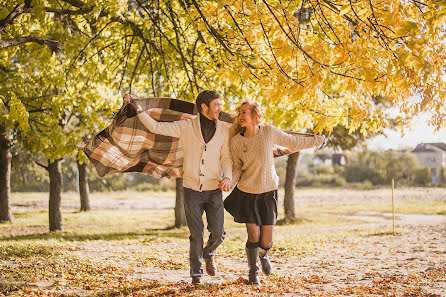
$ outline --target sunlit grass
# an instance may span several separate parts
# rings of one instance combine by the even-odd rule
[[[391,200],[388,202],[360,203],[339,204],[325,205],[308,205],[301,208],[301,212],[322,213],[329,213],[333,214],[346,213],[353,213],[361,211],[366,212],[392,212],[392,203]],[[397,200],[395,203],[395,212],[403,214],[446,214],[446,200],[428,200],[424,201],[408,200]]]
[[[175,198],[175,191],[150,191],[146,192],[132,191],[117,191],[115,192],[90,192],[90,200],[99,200],[104,199],[121,200],[134,199],[151,197],[152,198]],[[49,198],[48,192],[12,192],[11,195],[11,202],[18,204],[32,205],[33,203],[42,202],[47,202]],[[79,201],[79,194],[75,192],[62,192],[62,201]]]
[[[174,221],[173,214],[173,210],[131,210],[125,209],[123,210],[93,210],[85,212],[62,211],[63,225],[70,226],[70,228],[75,228],[85,226],[89,226],[89,228],[98,228],[102,229],[107,226],[111,226],[118,229],[122,228],[126,229],[134,227],[138,224],[142,224],[164,228],[173,225]],[[32,209],[25,212],[21,212],[13,213],[14,220],[13,223],[14,226],[25,226],[48,225],[48,210],[44,209]]]

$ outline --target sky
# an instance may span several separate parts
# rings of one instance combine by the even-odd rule
[[[384,129],[386,136],[380,135],[366,141],[368,148],[372,150],[384,150],[393,149],[397,150],[400,149],[415,148],[417,144],[421,143],[438,142],[446,143],[446,128],[441,129],[437,132],[434,132],[434,128],[427,125],[428,116],[425,114],[413,119],[412,129],[406,128],[403,137],[399,131]]]

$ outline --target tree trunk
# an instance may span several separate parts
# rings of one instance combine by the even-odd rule
[[[184,201],[184,196],[183,179],[181,178],[177,178],[176,181],[176,191],[175,212],[175,227],[178,228],[187,225],[185,212]]]
[[[291,223],[296,221],[295,206],[294,199],[295,179],[296,175],[297,163],[299,156],[299,152],[295,152],[297,153],[290,154],[288,157],[286,172],[285,189],[284,205],[285,217],[285,223]]]
[[[80,201],[81,205],[80,207],[80,211],[88,211],[91,209],[90,206],[89,192],[88,177],[89,179],[88,172],[87,163],[85,162],[81,164],[80,165],[79,160],[77,163],[79,175],[79,187]]]
[[[10,182],[11,164],[11,160],[10,143],[6,134],[6,129],[2,126],[0,126],[0,222],[12,222],[12,215],[10,205]]]
[[[62,189],[63,185],[61,165],[63,159],[58,159],[53,162],[48,161],[48,169],[50,182],[49,205],[49,219],[50,231],[62,230],[61,200]]]

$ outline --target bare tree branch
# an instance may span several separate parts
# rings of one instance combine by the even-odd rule
[[[25,7],[25,3],[24,3],[17,5],[6,17],[6,18],[2,20],[0,20],[0,34],[8,24],[12,23],[14,19],[24,12]]]
[[[12,71],[13,70],[9,69],[2,65],[0,65],[0,70],[2,70],[2,71],[7,73]]]
[[[63,9],[45,8],[45,11],[52,13],[53,13],[56,15],[77,15],[84,14],[88,13],[92,11],[92,7],[88,8],[86,8],[77,10]]]
[[[75,7],[80,8],[84,6],[85,4],[85,3],[79,0],[62,0],[62,1],[71,5]]]
[[[45,169],[46,170],[48,170],[48,166],[46,166],[35,160],[33,160],[35,164]]]
[[[129,88],[131,94],[132,87],[132,83],[137,70],[139,64],[141,60],[143,54],[145,50],[145,49],[144,45],[141,49],[141,50],[136,63],[130,79]]]
[[[53,51],[60,52],[61,50],[61,45],[59,41],[45,39],[38,37],[29,36],[25,36],[23,37],[19,37],[11,39],[6,39],[0,40],[0,49],[1,49],[22,44],[31,42],[49,46]]]

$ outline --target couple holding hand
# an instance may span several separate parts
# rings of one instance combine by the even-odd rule
[[[271,272],[271,263],[268,256],[268,251],[273,245],[273,227],[277,220],[278,180],[274,164],[273,146],[278,145],[295,151],[325,144],[325,137],[317,135],[310,137],[289,134],[271,125],[262,125],[262,116],[260,106],[257,102],[244,101],[237,109],[238,115],[231,128],[218,119],[221,108],[221,97],[215,90],[205,90],[196,97],[196,104],[199,114],[196,118],[171,122],[157,122],[137,106],[138,118],[151,133],[179,138],[184,155],[183,172],[184,200],[187,224],[190,231],[190,242],[189,259],[192,284],[200,284],[203,273],[201,266],[204,258],[207,273],[213,277],[217,269],[214,259],[215,251],[225,238],[224,223],[224,208],[234,217],[234,221],[246,224],[247,234],[246,250],[249,273],[248,284],[260,284],[258,260],[259,258],[263,273],[268,276]],[[204,227],[202,218],[203,210],[206,214],[207,228],[210,234],[207,244],[203,249],[203,235]],[[228,191],[237,185],[223,202],[222,191]],[[127,104],[134,98],[127,94],[124,99]]]

